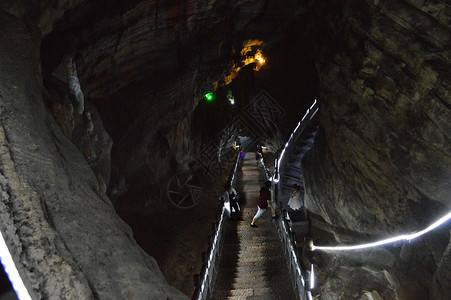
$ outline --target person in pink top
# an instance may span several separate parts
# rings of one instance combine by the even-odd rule
[[[271,183],[272,182],[268,181],[264,184],[266,185],[262,187],[261,186],[259,199],[257,207],[257,212],[253,218],[252,222],[250,223],[251,227],[258,227],[255,223],[257,219],[261,217],[262,215],[266,210],[268,206],[271,208],[272,217],[274,218],[276,217],[275,213],[275,209],[273,207],[271,203],[271,193],[269,189],[271,187]]]

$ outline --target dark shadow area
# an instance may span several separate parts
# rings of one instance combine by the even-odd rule
[[[0,300],[2,299],[9,300],[17,299],[17,296],[16,296],[8,277],[4,269],[2,264],[0,262]]]

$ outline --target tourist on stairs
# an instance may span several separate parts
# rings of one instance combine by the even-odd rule
[[[264,212],[265,212],[267,207],[269,206],[271,210],[272,218],[276,218],[275,210],[271,203],[271,193],[269,189],[271,187],[271,183],[272,182],[268,181],[264,184],[266,185],[262,187],[261,186],[259,199],[257,207],[257,212],[253,218],[253,219],[250,225],[253,227],[258,227],[255,223],[257,219],[261,217]]]
[[[224,203],[229,203],[230,205],[230,219],[232,219],[232,212],[235,211],[237,221],[238,220],[243,220],[240,216],[240,211],[238,203],[238,195],[236,191],[232,186],[233,185],[228,184],[226,187],[226,191],[225,192],[220,198],[221,200],[221,197],[224,201]]]
[[[303,204],[302,205],[301,191],[301,187],[297,184],[292,185],[293,191],[290,196],[288,203],[287,203],[290,208],[294,210],[297,210],[301,208]]]

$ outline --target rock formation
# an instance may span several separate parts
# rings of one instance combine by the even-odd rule
[[[111,203],[81,153],[64,135],[44,105],[39,64],[39,33],[26,26],[21,18],[2,12],[0,46],[2,71],[0,76],[1,120],[1,203],[1,228],[29,292],[34,299],[62,298],[87,299],[110,299],[119,297],[125,299],[163,298],[184,299],[184,295],[167,284],[154,260],[143,252],[133,240],[130,228],[117,216]]]
[[[134,240],[130,229],[117,215],[115,210],[148,214],[167,213],[173,207],[164,198],[164,186],[178,172],[195,172],[200,152],[211,146],[214,159],[226,158],[224,152],[239,132],[238,126],[229,126],[262,89],[280,106],[278,126],[282,134],[288,134],[316,96],[320,104],[320,130],[314,147],[303,163],[308,207],[311,213],[313,237],[316,243],[340,244],[367,241],[423,228],[450,209],[450,151],[450,6],[444,1],[399,0],[241,1],[48,0],[44,1],[4,0],[0,5],[0,226],[27,286],[35,299],[56,298],[95,299],[175,299],[187,297],[166,283],[155,261],[140,249]],[[319,284],[316,293],[323,299],[444,299],[450,298],[450,261],[449,228],[444,228],[417,241],[355,253],[313,253],[308,258],[318,266]],[[205,102],[202,95],[213,91],[218,99],[213,106]],[[277,147],[279,136],[270,132],[263,138]],[[257,54],[266,56],[266,66],[255,72],[258,64]],[[226,100],[230,90],[236,102],[233,108]]]
[[[317,65],[320,82],[320,116],[321,128],[313,150],[303,163],[307,190],[307,206],[314,215],[314,226],[333,234],[317,243],[340,244],[354,244],[421,230],[448,212],[451,206],[450,111],[450,61],[451,31],[450,27],[451,7],[443,2],[403,1],[317,1],[312,7],[319,33],[314,42],[319,51]],[[444,229],[409,244],[388,246],[377,250],[382,256],[372,251],[363,251],[365,258],[359,253],[340,253],[320,254],[318,264],[330,274],[336,274],[323,279],[319,292],[322,299],[353,298],[362,294],[362,290],[376,290],[385,299],[428,299],[444,299],[449,297],[449,272],[444,265],[449,264],[447,254],[443,256],[450,232]],[[357,292],[348,272],[352,272],[361,290]],[[375,287],[378,276],[382,279],[379,289]]]

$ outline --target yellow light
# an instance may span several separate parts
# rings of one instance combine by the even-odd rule
[[[230,73],[224,77],[224,85],[227,85],[231,83],[233,79],[237,77],[240,70],[244,67],[250,64],[255,63],[254,71],[258,71],[261,67],[261,66],[265,64],[266,60],[262,54],[261,50],[257,49],[259,47],[264,43],[258,40],[248,40],[243,43],[243,47],[239,53],[244,57],[241,63],[233,64],[231,66]],[[215,89],[219,84],[220,83],[215,83]]]
[[[262,55],[261,52],[257,52],[255,55],[255,59],[261,64],[264,64],[265,62],[265,60]]]
[[[262,41],[256,40],[248,40],[243,43],[243,47],[241,51],[240,52],[241,56],[247,56],[245,55],[249,52],[252,52],[252,47],[260,47],[263,43]]]

